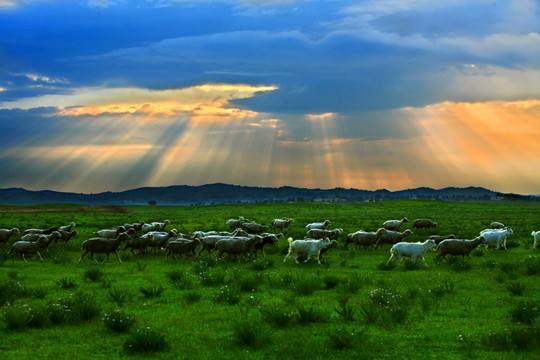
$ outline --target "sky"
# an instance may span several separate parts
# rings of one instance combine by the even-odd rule
[[[126,190],[146,186],[197,185],[216,183],[268,187],[349,188],[398,190],[426,186],[434,188],[480,186],[496,191],[540,195],[540,0],[196,0],[0,0],[0,169],[0,188],[17,187],[86,193]]]

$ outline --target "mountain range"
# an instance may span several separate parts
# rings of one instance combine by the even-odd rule
[[[180,185],[164,187],[145,187],[119,192],[107,192],[92,194],[61,192],[47,190],[37,191],[32,191],[20,188],[0,189],[0,204],[9,205],[26,205],[56,203],[115,205],[157,204],[162,205],[184,205],[207,204],[273,202],[300,202],[304,201],[333,202],[346,202],[417,198],[432,199],[467,200],[540,200],[538,196],[499,193],[480,187],[471,187],[463,188],[449,187],[441,189],[436,189],[425,187],[396,191],[390,191],[385,189],[373,190],[367,190],[336,188],[332,189],[312,189],[291,187],[287,186],[278,188],[238,186],[220,183],[197,186]]]

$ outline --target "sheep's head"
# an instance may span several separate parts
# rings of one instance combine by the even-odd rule
[[[428,250],[429,249],[431,248],[434,253],[436,251],[436,247],[437,245],[434,240],[430,239],[426,241],[427,245]]]
[[[166,226],[170,224],[170,221],[169,220],[165,220],[164,222],[164,226]]]
[[[118,234],[126,232],[126,228],[124,226],[120,226],[116,231],[116,234]]]
[[[20,232],[18,228],[14,228],[10,231],[12,231],[13,235],[17,236],[21,233]]]
[[[413,234],[413,232],[409,229],[407,229],[402,233],[406,236],[408,236]]]
[[[408,220],[405,216],[402,220],[402,222],[408,222]]]
[[[330,220],[325,220],[323,224],[325,227],[332,225],[331,224]]]

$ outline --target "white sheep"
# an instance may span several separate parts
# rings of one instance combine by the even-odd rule
[[[7,244],[11,236],[18,236],[20,233],[18,228],[13,228],[11,229],[0,229],[0,243],[4,243]]]
[[[38,256],[43,263],[43,260],[39,252],[40,247],[44,245],[48,240],[44,235],[38,235],[39,237],[36,242],[24,241],[18,241],[13,244],[12,245],[9,253],[11,254],[12,262],[14,262],[14,257],[16,253],[20,254],[22,259],[27,263],[26,258],[25,260],[24,254],[34,254]]]
[[[307,230],[316,229],[321,229],[325,230],[332,226],[330,220],[325,220],[324,222],[314,223],[307,224],[305,227]]]
[[[484,246],[486,250],[489,244],[496,244],[496,249],[500,249],[501,245],[506,251],[506,239],[508,235],[512,235],[513,233],[512,228],[507,228],[503,229],[486,229],[480,232],[480,235],[485,238]]]
[[[151,224],[146,223],[142,225],[142,232],[145,234],[151,231],[164,231],[165,227],[171,222],[168,220],[163,221],[165,222],[155,222],[149,223]]]
[[[330,239],[326,238],[321,240],[294,240],[291,238],[288,239],[289,244],[289,248],[288,253],[283,261],[286,262],[289,257],[295,255],[295,260],[298,264],[298,256],[305,256],[306,258],[305,262],[309,261],[314,255],[318,262],[320,266],[321,265],[319,256],[322,248],[329,246],[331,243]]]
[[[237,228],[240,228],[243,223],[249,221],[242,216],[240,216],[239,219],[229,219],[226,223],[226,224],[230,230],[233,230]]]
[[[125,232],[126,232],[125,226],[121,226],[117,229],[106,229],[100,230],[93,233],[98,237],[112,239],[117,237],[120,233]]]
[[[71,229],[77,225],[73,222],[72,221],[69,225],[61,226],[57,229],[60,230],[70,232],[73,230]]]
[[[400,264],[402,261],[402,256],[410,257],[412,261],[416,262],[419,256],[424,263],[427,268],[428,266],[424,258],[424,254],[429,248],[433,249],[437,246],[434,240],[429,239],[422,243],[420,242],[414,243],[400,242],[396,244],[390,249],[391,255],[387,263],[390,263],[394,258],[398,257]]]
[[[401,225],[405,222],[409,222],[407,218],[403,218],[402,220],[389,220],[384,222],[383,224],[383,228],[394,231],[400,231],[400,229]]]
[[[281,230],[285,229],[292,223],[294,223],[294,221],[291,217],[291,219],[282,218],[284,219],[276,219],[272,220],[271,225],[273,230],[276,231],[276,229]]]
[[[531,235],[533,236],[534,241],[533,245],[533,249],[536,250],[540,244],[540,231],[532,231]]]

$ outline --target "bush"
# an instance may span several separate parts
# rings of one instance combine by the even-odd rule
[[[24,304],[24,305],[16,304],[9,306],[4,309],[4,322],[8,330],[19,330],[24,328],[28,326],[33,318],[32,314],[31,309],[28,305]]]
[[[28,296],[31,292],[23,286],[19,281],[8,280],[0,283],[0,306],[6,303],[12,303],[16,300]]]
[[[278,306],[269,306],[265,308],[260,308],[259,310],[264,319],[272,324],[277,327],[285,327],[293,321],[295,317],[295,313],[289,309],[284,306]]]
[[[115,310],[110,313],[105,313],[101,319],[106,327],[111,330],[118,333],[123,333],[129,331],[130,327],[136,322],[136,318],[130,314],[125,314],[119,310]]]
[[[512,295],[521,296],[523,293],[526,287],[526,284],[518,281],[514,281],[506,284],[506,288]]]
[[[226,273],[224,272],[204,272],[199,274],[199,280],[202,286],[217,286],[225,284],[225,279]]]
[[[452,261],[451,267],[453,271],[458,272],[468,270],[471,268],[469,261],[461,258],[455,257],[453,263]]]
[[[366,324],[369,324],[376,323],[379,318],[380,314],[380,311],[378,307],[373,304],[369,303],[371,304],[364,304],[360,306],[359,311],[360,314],[364,320]]]
[[[227,286],[229,285],[225,285],[221,287],[220,288],[217,293],[213,295],[213,299],[214,303],[226,303],[230,305],[234,305],[238,303],[240,300],[240,296],[239,292],[236,288],[232,287]]]
[[[183,272],[179,270],[173,270],[175,271],[168,272],[167,275],[169,279],[174,285],[174,287],[178,289],[183,290],[191,289],[193,285],[192,279],[188,274]]]
[[[359,289],[364,285],[365,279],[358,275],[353,275],[355,276],[346,277],[342,278],[340,282],[340,289],[341,291],[346,293],[353,294],[357,293]]]
[[[355,314],[357,310],[357,307],[351,304],[350,304],[339,305],[341,306],[334,308],[334,311],[344,320],[349,322],[350,321],[354,321],[355,317]]]
[[[122,289],[114,288],[110,288],[107,293],[108,297],[111,302],[115,302],[118,306],[122,306],[131,296],[131,295],[130,291]]]
[[[49,291],[46,287],[38,287],[30,289],[29,288],[29,292],[34,298],[41,299],[45,298]]]
[[[321,287],[320,281],[316,278],[312,276],[301,278],[297,278],[293,281],[292,288],[293,292],[296,294],[305,296],[310,295],[316,290],[320,289]]]
[[[87,270],[80,276],[86,281],[97,282],[102,280],[103,279],[105,275],[103,271],[100,270],[102,269],[96,268],[91,268]]]
[[[71,310],[68,304],[64,303],[63,299],[58,299],[58,301],[48,304],[46,308],[46,314],[51,323],[58,325],[65,323],[70,318],[71,314]]]
[[[144,287],[140,287],[139,290],[143,295],[144,299],[145,298],[159,297],[166,289],[162,285],[152,284],[148,285],[150,286]]]
[[[536,319],[539,314],[539,308],[534,303],[530,302],[521,302],[515,307],[511,310],[509,314],[512,320],[517,323],[522,323],[528,325],[533,325]]]
[[[240,290],[244,292],[252,292],[256,291],[260,283],[260,281],[258,278],[250,276],[246,276],[241,278],[236,281]]]
[[[330,274],[325,274],[322,279],[325,286],[325,289],[329,290],[335,288],[340,283],[340,279],[338,276]]]
[[[188,304],[194,303],[200,301],[201,298],[201,294],[198,292],[194,291],[192,292],[188,292],[184,294],[184,298]]]
[[[528,275],[536,275],[540,273],[540,258],[539,258],[535,256],[529,256],[525,259],[524,263],[525,267],[525,273]]]
[[[273,266],[274,262],[272,260],[262,259],[255,259],[251,264],[251,269],[258,271],[262,271],[267,269]]]
[[[73,278],[65,276],[67,277],[63,277],[60,279],[55,281],[55,282],[60,288],[65,289],[72,289],[78,286]]]
[[[161,334],[147,327],[146,329],[138,329],[132,334],[127,338],[123,346],[124,350],[128,353],[132,354],[154,352],[164,351],[168,348],[168,344],[165,337]]]
[[[299,324],[304,325],[311,323],[317,323],[326,322],[327,318],[327,315],[312,306],[309,307],[297,306],[297,320]]]
[[[357,347],[362,340],[364,339],[365,335],[363,331],[358,332],[357,330],[350,328],[334,327],[327,334],[330,346],[331,347],[338,350],[342,350]]]
[[[524,351],[536,349],[540,346],[540,331],[535,328],[525,328],[506,329],[499,331],[491,331],[487,334],[480,337],[480,342],[486,350],[510,351],[511,350]]]
[[[83,321],[89,321],[98,316],[101,310],[97,304],[94,294],[87,294],[81,293],[74,296],[70,308],[71,306],[72,315],[73,319],[77,319]]]
[[[238,345],[251,347],[252,348],[258,348],[269,342],[268,335],[267,331],[262,328],[259,322],[248,319],[243,320],[238,320],[234,322],[232,326],[233,338]]]

